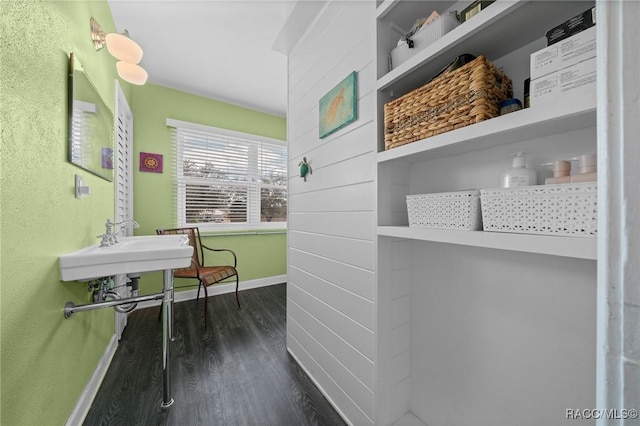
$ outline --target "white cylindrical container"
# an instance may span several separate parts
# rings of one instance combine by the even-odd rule
[[[571,183],[570,169],[571,171],[571,162],[564,160],[559,160],[552,163],[543,164],[543,166],[553,166],[553,177],[545,179],[545,184],[550,184]]]
[[[575,158],[578,162],[578,169],[580,174],[593,173],[597,172],[597,158],[596,154],[585,154]]]

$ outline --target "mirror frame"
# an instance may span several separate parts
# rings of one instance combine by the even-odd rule
[[[114,178],[113,161],[114,139],[114,114],[99,93],[75,54],[72,51],[69,55],[68,84],[68,133],[67,137],[68,149],[67,158],[69,162],[87,171],[108,181],[113,182]],[[84,133],[85,125],[77,126],[77,120],[74,116],[78,112],[81,118],[89,118],[88,124],[90,132],[93,138],[87,139]],[[86,79],[83,86],[88,97],[84,99],[76,99],[78,96],[81,78]],[[105,133],[109,135],[105,138]]]

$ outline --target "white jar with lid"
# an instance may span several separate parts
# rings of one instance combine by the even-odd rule
[[[578,161],[578,173],[571,176],[571,183],[593,182],[597,182],[597,158],[596,154],[585,154],[580,156],[573,158],[574,161]]]
[[[552,184],[571,183],[571,178],[570,174],[571,168],[571,162],[566,160],[558,160],[551,163],[541,164],[544,166],[551,166],[553,169],[553,177],[547,178],[546,177],[545,184]]]

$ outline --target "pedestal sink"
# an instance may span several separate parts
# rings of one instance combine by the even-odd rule
[[[59,257],[60,272],[62,281],[88,280],[113,275],[133,273],[138,273],[186,267],[190,265],[193,247],[189,245],[188,236],[184,235],[165,235],[161,236],[145,236],[121,237],[120,242],[108,247],[100,247],[99,243]]]
[[[170,344],[172,334],[173,316],[173,269],[190,266],[193,250],[187,235],[165,235],[161,236],[146,236],[122,237],[119,243],[104,247],[97,244],[85,248],[59,257],[60,274],[63,281],[87,280],[122,274],[135,274],[163,270],[163,293],[77,306],[70,301],[64,306],[64,315],[67,319],[75,312],[91,310],[147,300],[162,299],[163,333],[163,384],[164,390],[161,408],[169,408],[174,401],[171,395]]]

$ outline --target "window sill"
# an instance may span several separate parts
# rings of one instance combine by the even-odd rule
[[[202,236],[250,236],[261,235],[284,234],[287,232],[287,228],[257,229],[231,229],[227,230],[200,228],[200,232]]]

